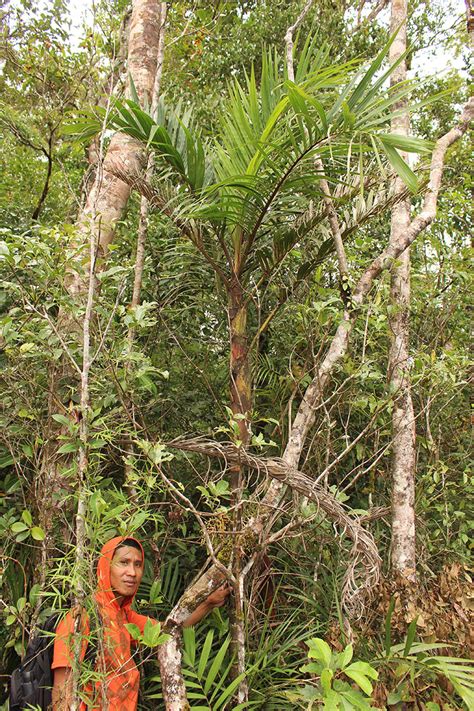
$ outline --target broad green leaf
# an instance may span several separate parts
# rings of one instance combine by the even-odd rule
[[[41,586],[37,583],[38,584],[33,585],[29,593],[29,602],[31,606],[34,606],[41,590]]]
[[[345,668],[344,673],[350,678],[369,696],[372,694],[373,688],[372,684],[367,677],[363,674],[359,672],[355,671],[351,671],[350,668]]]
[[[371,678],[376,680],[378,677],[378,673],[371,665],[366,662],[361,661],[354,662],[344,670],[345,672],[352,671],[363,674]]]
[[[323,705],[322,707],[324,711],[339,711],[340,706],[339,705],[341,698],[339,693],[331,689],[330,688],[323,698]]]
[[[68,453],[77,452],[80,446],[80,442],[70,442],[63,445],[58,449],[58,453],[64,453],[64,454]]]
[[[27,602],[25,597],[20,597],[17,601],[16,606],[19,612],[21,613],[25,607]]]
[[[31,511],[25,510],[22,512],[22,516],[21,516],[24,522],[29,526],[33,525],[32,524],[32,516],[30,512]]]
[[[310,673],[320,675],[324,667],[320,662],[314,662],[312,663],[306,664],[300,667],[300,671],[304,673]]]
[[[11,527],[12,532],[17,533],[18,533],[29,530],[29,527],[23,522],[19,521],[14,523],[13,523]]]
[[[61,424],[69,428],[72,423],[71,419],[67,417],[64,415],[57,413],[56,413],[52,415],[52,419]]]
[[[347,699],[347,701],[352,705],[347,708],[352,710],[353,708],[358,709],[361,711],[368,711],[369,709],[373,709],[372,705],[360,693],[355,690],[348,690],[344,691],[341,691],[340,694],[343,699]]]
[[[353,645],[349,643],[342,652],[337,655],[336,660],[336,667],[342,669],[348,665],[351,661],[353,656]]]
[[[45,539],[45,535],[46,535],[43,529],[37,526],[36,526],[32,528],[30,532],[33,539],[37,541],[42,541]]]
[[[125,626],[132,638],[132,639],[136,640],[140,640],[142,639],[142,635],[139,627],[135,624],[131,623],[126,623]]]
[[[327,642],[320,638],[312,638],[307,643],[309,647],[308,657],[316,659],[322,662],[325,666],[329,667],[331,662],[332,656],[331,650]]]
[[[328,695],[331,690],[331,685],[333,676],[333,672],[330,668],[326,668],[322,670],[320,681],[323,691],[325,695]]]

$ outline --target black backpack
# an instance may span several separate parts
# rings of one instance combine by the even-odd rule
[[[53,661],[54,643],[54,633],[63,615],[59,612],[47,618],[38,633],[29,643],[21,665],[12,673],[10,685],[9,706],[10,711],[24,711],[38,706],[42,711],[48,711],[52,704],[52,690],[54,673],[51,667]],[[94,667],[97,649],[95,645],[89,645],[84,659]]]

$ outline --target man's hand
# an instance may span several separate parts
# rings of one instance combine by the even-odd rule
[[[188,627],[197,623],[213,609],[217,607],[221,607],[225,602],[227,597],[230,593],[231,589],[228,583],[224,583],[209,595],[183,623],[183,627]]]
[[[216,607],[220,607],[225,604],[227,598],[231,591],[231,588],[228,583],[225,583],[210,594],[205,601],[208,605],[211,610]]]

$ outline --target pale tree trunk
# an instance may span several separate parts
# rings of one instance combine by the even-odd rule
[[[78,500],[75,524],[75,561],[77,586],[75,592],[75,602],[79,611],[83,607],[87,590],[85,582],[87,578],[87,540],[86,525],[87,503],[87,478],[89,462],[89,431],[90,409],[90,394],[89,380],[91,364],[91,326],[93,314],[96,278],[95,277],[96,255],[96,234],[91,230],[89,246],[89,270],[85,312],[82,327],[82,366],[80,376],[80,421],[79,428],[80,446],[79,450],[76,492]],[[74,645],[73,688],[73,701],[71,705],[71,711],[75,711],[79,708],[81,701],[79,696],[80,662],[82,644],[81,615],[77,614],[74,623],[75,636]]]
[[[77,243],[87,243],[87,236],[92,229],[97,237],[97,246],[99,258],[104,256],[114,236],[116,225],[123,215],[132,189],[127,183],[116,177],[112,171],[119,169],[123,172],[134,174],[140,173],[144,166],[144,153],[141,144],[121,133],[116,133],[112,138],[102,165],[99,165],[94,181],[77,221],[78,231]],[[160,12],[161,4],[153,0],[134,0],[130,22],[127,65],[128,73],[132,78],[139,98],[142,103],[151,104],[157,66],[160,32]],[[74,295],[85,291],[80,275],[75,274],[69,288]],[[126,94],[130,99],[130,86],[127,86]]]
[[[416,563],[415,536],[415,511],[414,507],[416,458],[415,422],[411,390],[409,367],[410,258],[409,247],[399,257],[391,272],[391,312],[390,321],[391,337],[388,366],[388,379],[390,391],[393,395],[392,432],[392,534],[391,557],[392,570],[398,576],[411,580],[415,579]],[[390,61],[393,65],[406,50],[407,0],[392,0],[391,13],[391,31],[398,33],[390,49]],[[396,246],[402,241],[410,222],[410,199],[404,199],[392,208],[390,242]],[[393,133],[409,136],[409,113],[405,109],[401,115],[392,118],[391,129]],[[391,78],[392,86],[407,79],[406,61],[404,59],[394,71]],[[395,108],[404,110],[408,102],[404,98]],[[400,178],[395,178],[395,191],[401,189],[402,183]]]
[[[150,204],[148,199],[143,194],[141,197],[137,236],[136,254],[132,297],[130,305],[132,309],[138,306],[141,301],[141,293],[146,250],[146,243],[148,235]],[[155,115],[159,100],[164,58],[165,38],[167,11],[167,3],[159,3],[159,35],[155,76],[151,101],[151,116]],[[126,457],[125,470],[125,477],[126,487],[132,498],[136,498],[136,491],[131,479],[132,471],[132,466]],[[152,179],[155,165],[153,152],[150,152],[145,173],[145,179],[149,184]],[[135,329],[131,325],[127,333],[128,350],[132,350],[135,337]],[[127,441],[128,456],[134,456],[134,446]]]
[[[106,168],[110,165],[121,165],[123,169],[136,171],[142,168],[143,150],[137,143],[117,133],[112,139],[104,161],[98,154],[97,170],[85,204],[78,217],[75,242],[79,250],[84,251],[84,260],[89,268],[105,252],[113,237],[116,223],[123,215],[131,190],[127,184],[113,176]],[[142,101],[150,101],[155,78],[160,34],[159,5],[155,0],[134,0],[128,35],[129,39],[127,55],[128,71],[133,78],[138,95]],[[61,488],[69,489],[72,485],[63,475],[66,462],[65,456],[56,453],[59,445],[52,434],[43,451],[40,472],[42,491],[40,510],[40,519],[46,533],[42,548],[42,563],[48,560],[48,551],[52,544],[50,531],[54,522],[64,509],[64,505],[54,501],[54,494]],[[89,273],[85,277],[77,271],[67,275],[67,286],[71,294],[86,305],[89,289]],[[75,324],[67,323],[64,315],[60,314],[56,327],[59,333],[73,330],[80,339],[80,330]],[[51,372],[50,415],[57,411],[57,398],[53,396],[58,375],[56,368]],[[70,365],[65,357],[63,377],[74,377],[70,370]],[[70,416],[75,419],[82,414],[76,410]],[[90,250],[90,244],[94,244],[94,256]],[[79,383],[83,375],[79,373]],[[63,413],[69,414],[65,407]]]

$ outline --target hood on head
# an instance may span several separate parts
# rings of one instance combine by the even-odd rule
[[[120,608],[120,606],[111,587],[110,576],[110,569],[112,560],[117,547],[126,540],[132,540],[138,544],[142,553],[142,557],[144,562],[144,551],[141,542],[132,536],[128,535],[115,537],[108,541],[102,548],[97,566],[98,591],[96,596],[98,603],[104,605],[109,604],[113,604]],[[136,593],[125,598],[121,607],[130,606]]]

